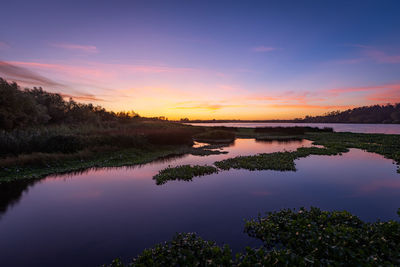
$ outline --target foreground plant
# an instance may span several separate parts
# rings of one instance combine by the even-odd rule
[[[255,220],[248,221],[245,227],[245,231],[251,236],[262,240],[266,249],[283,249],[316,265],[336,265],[345,263],[349,265],[400,265],[400,223],[395,221],[368,223],[362,221],[357,217],[345,211],[332,211],[334,212],[322,211],[316,207],[309,210],[302,208],[298,211],[292,210],[282,210],[278,212],[270,212],[264,217],[260,217]]]
[[[169,167],[160,171],[158,174],[153,177],[157,185],[165,184],[168,181],[174,180],[178,180],[191,181],[193,177],[207,175],[218,172],[218,169],[212,166],[186,165],[182,165],[175,167]]]
[[[288,209],[269,213],[264,217],[246,222],[245,230],[249,235],[262,241],[265,245],[257,249],[246,247],[244,252],[238,254],[234,257],[228,244],[222,248],[216,245],[215,242],[205,241],[193,233],[176,235],[172,241],[157,245],[151,249],[146,249],[129,264],[125,266],[121,260],[114,260],[110,266],[114,267],[131,266],[244,266],[269,266],[273,265],[280,266],[400,266],[400,222],[394,221],[368,223],[362,221],[357,217],[345,211],[322,211],[316,207],[309,210],[302,208],[297,211]]]

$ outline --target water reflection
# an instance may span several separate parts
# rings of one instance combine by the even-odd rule
[[[396,211],[400,202],[400,192],[399,187],[400,175],[396,173],[396,166],[382,156],[353,149],[341,156],[311,156],[296,161],[298,172],[258,171],[234,170],[197,178],[190,183],[174,181],[157,187],[151,177],[168,165],[203,164],[235,156],[295,149],[300,146],[308,146],[312,143],[307,141],[284,143],[274,142],[266,143],[248,139],[238,139],[233,146],[223,148],[229,154],[213,155],[204,157],[188,155],[165,162],[159,162],[131,168],[91,169],[82,174],[59,177],[54,176],[35,182],[6,187],[0,186],[1,206],[4,213],[0,221],[0,266],[96,266],[106,263],[119,256],[125,259],[132,257],[147,247],[171,238],[177,232],[196,232],[206,239],[215,240],[220,244],[229,243],[236,252],[247,245],[253,245],[258,241],[248,238],[243,232],[243,218],[254,218],[259,212],[312,205],[327,209],[346,209],[367,220],[384,219],[396,219]]]

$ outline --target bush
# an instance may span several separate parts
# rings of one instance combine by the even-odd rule
[[[211,130],[213,131],[209,131],[195,135],[194,137],[196,141],[203,142],[231,142],[235,140],[235,133],[231,131],[219,130]]]
[[[78,137],[74,136],[68,136],[56,135],[58,136],[53,136],[46,140],[45,144],[43,148],[43,152],[53,153],[54,152],[69,153],[73,153],[78,151],[82,149],[83,147],[82,141]]]
[[[298,126],[294,126],[296,127],[259,127],[255,128],[255,132],[258,133],[263,133],[273,135],[303,135],[308,132],[333,132],[333,129],[328,127],[321,128],[315,127],[310,127],[306,126],[304,127]]]

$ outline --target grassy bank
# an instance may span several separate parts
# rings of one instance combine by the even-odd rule
[[[380,154],[386,158],[391,159],[399,165],[400,163],[400,135],[370,134],[344,133],[336,133],[327,131],[325,132],[302,132],[302,138],[306,138],[313,141],[313,144],[323,146],[321,147],[303,147],[291,152],[284,152],[264,153],[248,156],[240,156],[215,162],[214,165],[222,170],[236,169],[259,170],[296,171],[295,160],[313,155],[325,155],[329,156],[336,155],[347,152],[351,148],[355,148],[362,149],[369,152]],[[241,133],[245,132],[248,139],[253,133],[253,138],[259,138],[256,130],[252,129],[244,129]],[[170,175],[169,180],[179,179],[180,173],[170,169]],[[277,140],[281,138],[287,138],[280,133]],[[293,132],[289,130],[287,133],[292,134]],[[400,174],[400,168],[396,171]],[[274,134],[271,138],[275,138]]]
[[[96,167],[114,167],[147,163],[160,158],[172,155],[181,155],[189,153],[196,155],[206,155],[225,152],[210,149],[222,145],[214,144],[199,148],[192,148],[193,140],[199,136],[213,139],[210,143],[223,137],[254,138],[259,141],[308,139],[324,148],[301,148],[293,152],[280,152],[233,158],[214,163],[217,167],[223,170],[235,169],[295,171],[295,165],[294,160],[311,155],[336,155],[347,151],[351,148],[357,148],[379,154],[400,164],[400,135],[370,134],[342,133],[331,132],[329,128],[320,130],[310,127],[278,128],[228,128],[194,127],[174,123],[155,121],[122,123],[98,126],[92,125],[81,125],[74,127],[67,125],[62,125],[51,127],[0,132],[0,181],[9,181],[18,179],[40,178],[50,174],[62,173]]]
[[[286,209],[275,212],[271,212],[252,220],[247,221],[245,225],[245,231],[248,235],[261,241],[263,246],[256,248],[246,247],[243,252],[234,255],[228,244],[220,248],[215,242],[203,240],[194,233],[184,233],[178,234],[170,241],[157,245],[153,248],[144,250],[141,254],[135,257],[130,263],[126,264],[119,260],[114,260],[110,267],[135,266],[270,266],[394,266],[400,265],[400,223],[396,221],[379,221],[372,223],[363,221],[346,211],[322,211],[317,208],[303,209],[295,210]]]

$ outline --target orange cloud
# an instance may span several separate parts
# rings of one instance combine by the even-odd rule
[[[61,96],[65,98],[72,98],[76,100],[89,101],[107,101],[103,99],[102,99],[90,94],[74,95],[70,94],[60,93]]]
[[[174,108],[177,109],[186,109],[190,110],[197,109],[202,109],[211,111],[215,111],[224,108],[232,108],[245,107],[245,105],[226,104],[213,104],[201,103],[199,104],[182,106],[178,106]],[[187,101],[180,104],[188,103],[192,103],[191,101]]]
[[[303,104],[273,104],[268,106],[275,108],[299,109],[330,109],[341,110],[353,108],[356,106],[352,105],[321,105]]]

